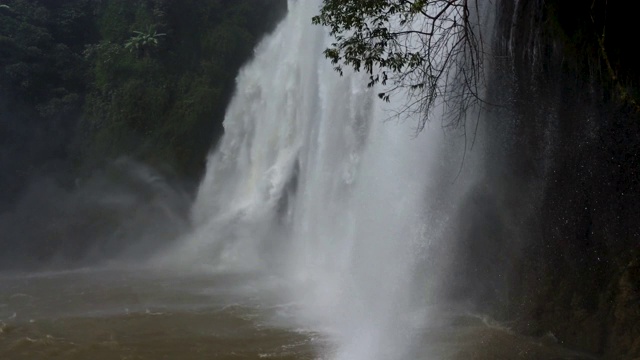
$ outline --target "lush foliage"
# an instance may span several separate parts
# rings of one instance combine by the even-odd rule
[[[139,244],[146,237],[138,229],[155,229],[148,239],[155,247],[175,237],[188,211],[188,196],[160,178],[178,179],[181,185],[196,183],[204,167],[206,155],[221,133],[225,107],[233,92],[237,70],[253,55],[252,51],[261,36],[273,26],[287,7],[284,0],[0,0],[0,189],[0,268],[38,266],[52,258],[78,261],[97,251],[106,256],[115,255],[133,239]],[[110,200],[113,196],[129,199],[115,205]],[[117,161],[124,156],[139,161]],[[146,170],[140,163],[153,165]]]
[[[93,86],[85,106],[85,118],[81,125],[83,143],[79,147],[90,154],[82,157],[92,164],[127,153],[158,167],[170,167],[179,173],[195,177],[202,171],[206,154],[212,143],[222,132],[221,125],[225,107],[233,90],[235,75],[244,61],[251,56],[252,50],[259,38],[275,20],[278,8],[274,2],[249,0],[229,2],[217,0],[198,1],[140,0],[109,0],[98,10],[98,21],[103,40],[87,48],[86,56],[92,65]]]
[[[166,34],[157,32],[150,26],[147,32],[137,31],[133,31],[136,35],[130,38],[125,44],[125,48],[132,52],[136,51],[139,54],[146,54],[148,50],[157,47],[159,43],[159,39],[163,36],[166,36]]]
[[[2,146],[0,154],[0,184],[10,195],[28,177],[53,160],[64,162],[74,169],[62,171],[75,177],[124,154],[195,179],[203,169],[206,153],[221,133],[224,108],[231,95],[237,70],[252,54],[252,50],[261,36],[272,26],[286,7],[286,1],[256,0],[224,1],[217,0],[4,0],[0,7],[0,139]]]
[[[54,158],[58,159],[67,157],[67,144],[72,135],[76,120],[80,116],[87,87],[86,74],[87,65],[82,55],[84,44],[96,41],[98,33],[92,22],[91,0],[45,1],[12,0],[0,7],[0,127],[0,187],[4,190],[0,196],[0,205],[6,204],[8,198],[17,191],[26,178],[36,172],[41,165]]]

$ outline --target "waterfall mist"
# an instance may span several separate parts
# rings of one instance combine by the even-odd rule
[[[196,268],[219,272],[249,272],[277,279],[279,301],[293,304],[293,326],[324,333],[334,346],[324,350],[334,359],[381,359],[410,357],[411,344],[429,317],[429,292],[437,287],[437,267],[444,262],[438,256],[446,253],[446,240],[461,198],[474,180],[472,166],[461,167],[465,150],[468,163],[472,157],[459,134],[444,134],[439,121],[439,108],[433,114],[434,122],[416,136],[417,119],[393,117],[406,104],[401,93],[388,103],[378,100],[375,89],[366,89],[366,75],[346,72],[341,78],[321,53],[332,41],[325,30],[309,24],[319,5],[318,1],[290,1],[288,15],[272,35],[257,48],[254,60],[242,70],[237,82],[237,92],[229,108],[224,122],[225,134],[216,150],[210,155],[207,171],[192,210],[193,231],[157,261],[164,267]],[[476,136],[480,148],[481,130]]]
[[[188,210],[193,200],[179,183],[171,181],[153,169],[129,159],[122,158],[89,177],[77,180],[73,186],[64,186],[55,177],[43,175],[30,180],[15,205],[0,214],[0,270],[63,269],[101,265],[113,260],[130,262],[141,257],[148,257],[164,248],[188,229]]]

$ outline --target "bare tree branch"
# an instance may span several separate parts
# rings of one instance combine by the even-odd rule
[[[468,0],[324,0],[320,13],[312,19],[315,24],[327,26],[335,40],[325,53],[341,74],[344,66],[350,67],[357,71],[365,71],[369,76],[369,87],[379,84],[390,86],[378,96],[388,102],[391,96],[401,91],[406,91],[408,98],[405,106],[397,115],[419,115],[418,132],[423,130],[435,107],[441,107],[445,110],[444,127],[464,127],[465,115],[469,109],[483,102],[479,90],[483,87],[484,77],[483,67],[484,51],[481,33],[478,27],[478,18],[472,19],[472,11],[478,12],[477,3],[471,8]]]

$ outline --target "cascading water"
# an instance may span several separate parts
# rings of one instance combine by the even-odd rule
[[[329,356],[339,359],[399,359],[407,356],[415,329],[422,325],[424,315],[414,303],[414,298],[423,298],[426,290],[415,282],[416,263],[425,259],[431,234],[437,233],[430,212],[445,191],[440,185],[453,179],[460,163],[456,157],[442,161],[443,135],[438,125],[415,137],[415,121],[389,121],[391,112],[402,105],[378,101],[375,91],[366,88],[363,74],[347,73],[340,77],[321,53],[331,40],[324,29],[310,24],[310,19],[319,9],[319,1],[290,1],[288,15],[272,36],[257,49],[254,61],[243,69],[238,80],[237,92],[226,115],[224,139],[209,159],[207,174],[201,185],[193,212],[195,231],[172,257],[180,263],[202,264],[218,271],[254,271],[273,275],[289,285],[282,300],[295,303],[295,319],[303,326],[324,333],[335,345]]]

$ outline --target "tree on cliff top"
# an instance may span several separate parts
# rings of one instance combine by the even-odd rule
[[[385,91],[378,94],[381,99],[388,101],[392,95],[402,89],[407,90],[408,100],[401,113],[419,115],[417,131],[421,131],[429,119],[432,110],[442,104],[445,111],[444,126],[465,126],[465,114],[469,108],[481,102],[479,93],[483,80],[483,42],[479,27],[477,1],[472,4],[468,0],[324,0],[319,14],[312,19],[314,24],[327,26],[335,40],[324,53],[332,62],[341,75],[344,65],[358,71],[364,70],[369,76],[369,87],[379,84],[386,85]]]

